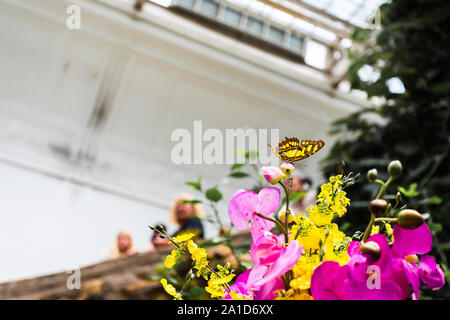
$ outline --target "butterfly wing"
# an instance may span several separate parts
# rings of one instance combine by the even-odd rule
[[[291,159],[292,162],[298,161],[302,160],[311,156],[320,150],[324,145],[324,141],[320,140],[315,141],[313,140],[302,140],[300,146],[300,147],[297,151],[297,152]]]
[[[318,151],[323,147],[325,143],[321,140],[316,141],[312,140],[302,140],[301,142],[296,138],[287,138],[278,144],[278,149],[269,145],[273,153],[281,159],[286,162],[292,163],[306,158],[312,155]]]
[[[300,141],[296,138],[286,138],[285,140],[279,143],[278,150],[281,159],[288,162],[291,162],[291,159],[296,156],[297,153],[300,146]]]

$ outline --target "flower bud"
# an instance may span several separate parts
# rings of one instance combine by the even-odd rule
[[[370,212],[376,216],[376,217],[380,217],[384,215],[385,212],[388,205],[387,201],[382,199],[374,199],[376,200],[372,200],[369,204],[369,208]]]
[[[402,172],[402,165],[400,161],[398,160],[394,160],[396,161],[391,161],[388,166],[388,172],[389,176],[394,177],[399,176]]]
[[[263,174],[265,178],[270,184],[274,185],[278,183],[281,180],[286,177],[282,170],[279,168],[272,166],[266,166],[262,168],[263,170]]]
[[[377,259],[379,258],[381,254],[381,250],[379,245],[378,244],[378,243],[371,241],[369,241],[360,245],[359,250],[361,253],[373,255],[372,256]]]
[[[378,177],[378,174],[377,169],[372,169],[367,172],[367,178],[370,182],[374,182]]]
[[[402,197],[400,192],[397,192],[396,197],[396,201],[399,202],[402,200]]]
[[[406,256],[405,255],[405,260],[410,263],[417,263],[418,261],[419,260],[417,255],[415,254],[411,254]]]
[[[280,168],[283,172],[285,174],[286,178],[289,178],[292,173],[293,172],[295,168],[292,164],[285,162],[283,162],[280,166]]]
[[[398,216],[397,222],[402,228],[409,229],[414,229],[420,226],[424,221],[423,217],[420,213],[415,210],[409,209],[405,209],[400,212]]]
[[[283,205],[283,206],[278,213],[278,217],[280,220],[280,221],[284,223],[285,222],[286,212],[286,206]],[[292,211],[293,210],[289,209],[290,213],[288,216],[288,223],[294,222],[293,221],[293,216]]]

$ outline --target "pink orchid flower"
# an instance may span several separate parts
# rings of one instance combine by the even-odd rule
[[[257,216],[258,213],[269,217],[279,206],[281,198],[281,194],[279,189],[275,187],[267,187],[260,190],[258,194],[252,191],[242,191],[235,194],[230,201],[228,208],[229,217],[234,226],[239,230],[243,230],[247,229],[249,220],[251,223],[251,231],[253,239],[257,239],[261,236],[263,232],[271,230],[273,226],[273,222],[267,220]]]
[[[439,265],[436,262],[435,258],[430,256],[423,256],[420,260],[420,277],[423,283],[433,290],[438,290],[444,286],[445,282],[445,276],[443,271]]]
[[[431,233],[427,225],[424,223],[416,229],[405,229],[398,225],[394,225],[394,242],[391,250],[384,235],[377,234],[370,237],[367,242],[374,241],[380,248],[380,256],[376,257],[359,252],[360,242],[352,242],[348,249],[350,260],[346,266],[339,266],[336,262],[328,261],[324,262],[314,271],[311,282],[311,291],[314,299],[344,299],[355,300],[368,299],[372,300],[381,299],[385,300],[400,299],[405,299],[410,295],[411,287],[413,288],[413,299],[419,299],[420,280],[434,290],[440,289],[444,284],[444,273],[433,257],[427,256],[422,257],[419,265],[417,264],[418,258],[415,254],[424,254],[430,252],[432,243]],[[374,274],[366,274],[369,266],[376,266],[380,272],[380,284],[379,288],[369,288],[366,279]]]
[[[398,225],[395,225],[393,234],[394,238],[394,242],[392,248],[393,256],[393,260],[398,269],[403,269],[405,275],[408,281],[411,285],[413,289],[413,300],[419,299],[420,280],[422,280],[426,285],[435,290],[441,288],[445,282],[443,272],[432,257],[428,256],[423,256],[420,260],[420,265],[417,264],[418,259],[417,254],[426,254],[432,249],[432,235],[426,223],[422,223],[418,228],[412,229],[405,229]]]
[[[380,234],[376,234],[368,238],[366,243],[373,242],[377,244],[380,249],[380,253],[379,257],[372,256],[374,255],[361,253],[359,250],[361,243],[356,241],[351,242],[348,249],[350,260],[348,264],[344,266],[340,266],[337,262],[331,261],[324,261],[314,272],[311,281],[311,292],[314,298],[318,300],[328,300],[332,299],[345,300],[397,300],[406,298],[405,293],[409,288],[407,283],[403,282],[397,282],[397,271],[392,268],[392,255],[391,250],[385,236]],[[379,286],[367,284],[372,280],[369,277],[379,283]]]
[[[287,248],[283,245],[284,235],[278,236],[266,231],[257,240],[252,242],[251,249],[251,256],[254,263],[254,267],[239,275],[235,283],[229,288],[238,293],[252,296],[256,300],[273,300],[276,296],[275,291],[284,287],[281,276],[291,269],[297,262],[301,256],[302,250],[297,240],[290,242]],[[231,299],[228,294],[224,299]]]

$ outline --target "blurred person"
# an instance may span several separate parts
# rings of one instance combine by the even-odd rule
[[[164,248],[168,246],[170,242],[168,239],[161,238],[158,232],[154,231],[151,237],[151,242],[149,251],[151,251],[155,250],[159,248]],[[157,224],[156,229],[161,232],[166,233],[167,231],[167,227],[163,224]]]
[[[132,255],[137,254],[137,252],[133,247],[133,243],[132,239],[131,234],[125,231],[121,231],[118,235],[117,238],[116,243],[112,250],[111,254],[111,258],[114,259]]]
[[[185,233],[196,233],[196,239],[204,239],[204,229],[201,220],[204,216],[203,210],[200,204],[184,203],[182,201],[190,201],[193,199],[190,195],[182,194],[177,197],[171,210],[171,220],[179,226],[178,230],[172,235],[174,236],[179,235]]]
[[[314,192],[312,187],[313,183],[312,179],[299,170],[295,170],[292,176],[292,186],[291,193],[298,192],[305,192],[304,196],[298,201],[292,203],[290,206],[296,216],[301,213],[304,213],[309,206],[315,204],[316,198],[316,193]]]

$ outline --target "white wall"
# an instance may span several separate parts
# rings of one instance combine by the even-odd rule
[[[193,120],[202,120],[204,128],[232,129],[241,128],[280,128],[280,137],[295,136],[302,138],[325,139],[326,147],[316,157],[304,161],[309,174],[318,179],[317,161],[326,154],[333,141],[326,136],[327,126],[334,119],[365,104],[346,94],[329,89],[324,75],[284,60],[212,31],[156,6],[147,5],[142,13],[135,15],[128,0],[69,1],[43,0],[0,0],[0,182],[0,249],[3,257],[0,269],[0,282],[64,270],[70,266],[94,263],[106,257],[118,231],[125,228],[132,232],[138,250],[145,250],[148,246],[149,232],[146,225],[161,222],[170,223],[167,213],[175,194],[187,190],[183,183],[202,175],[207,184],[213,184],[226,173],[227,166],[186,165],[176,166],[170,161],[170,151],[174,144],[169,138],[175,128],[193,129]],[[66,25],[66,7],[73,2],[81,7],[81,30],[67,30]],[[102,109],[107,113],[99,126],[90,124],[94,110]],[[225,188],[226,200],[239,185],[234,183]],[[242,186],[250,186],[250,181],[243,180]],[[208,235],[214,234],[210,227]]]

